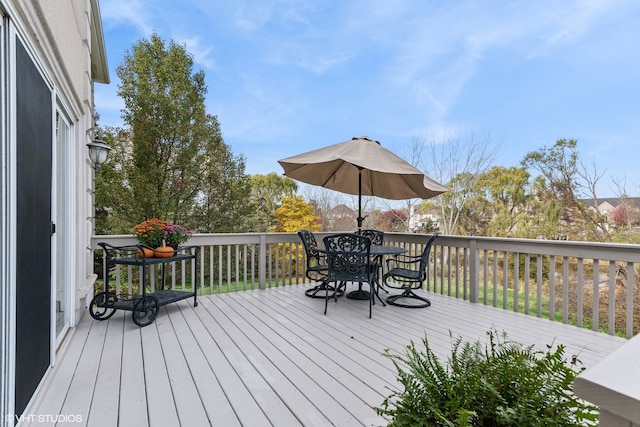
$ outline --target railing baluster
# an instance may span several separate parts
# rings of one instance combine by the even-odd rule
[[[594,258],[593,263],[593,279],[592,312],[592,330],[597,331],[599,328],[599,260]]]
[[[502,289],[503,295],[502,294],[503,309],[508,309],[508,263],[509,253],[506,251],[502,251],[503,257],[502,279],[503,285]]]
[[[552,254],[549,258],[549,293],[549,320],[555,320],[555,313],[556,291],[556,278],[555,274],[556,260],[556,256]]]
[[[578,327],[583,327],[584,293],[584,288],[583,284],[584,278],[584,262],[583,258],[578,258],[577,263],[577,305],[576,312],[577,316],[576,321]]]
[[[524,314],[530,314],[530,263],[531,257],[529,253],[524,253],[524,276],[523,274],[524,281]]]
[[[498,262],[500,259],[500,255],[498,251],[494,249],[493,254],[493,307],[498,307],[498,285],[501,283],[498,279]]]
[[[569,319],[569,308],[568,304],[569,296],[569,258],[565,256],[563,259],[563,272],[562,276],[563,284],[563,294],[562,309],[563,323],[568,323]]]
[[[514,262],[513,263],[513,271],[514,269],[513,278],[514,276],[513,293],[514,293],[513,298],[514,311],[517,312],[519,311],[519,259],[520,255],[518,252],[514,252],[513,255]]]
[[[608,333],[612,335],[615,334],[615,320],[616,292],[616,265],[615,261],[611,260],[609,262],[609,270],[608,293]]]
[[[536,313],[537,317],[542,317],[542,299],[543,277],[543,264],[544,256],[538,253],[537,257],[537,261],[536,268],[537,266],[536,275]]]
[[[488,306],[488,300],[489,278],[489,251],[484,249],[483,254],[484,257],[483,262],[484,267],[483,278],[483,292],[484,304]]]
[[[627,286],[626,289],[626,321],[625,325],[626,333],[626,338],[631,338],[634,333],[634,326],[633,322],[634,318],[634,301],[635,279],[635,271],[634,264],[629,261],[626,265]]]

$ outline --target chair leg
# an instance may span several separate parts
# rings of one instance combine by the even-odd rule
[[[375,285],[372,287],[375,288],[375,295],[383,306],[387,306],[386,305],[384,301],[380,296],[379,293],[380,289],[381,289],[388,293],[388,291],[382,287],[382,284],[379,279],[379,278],[377,271],[375,277],[374,281]],[[373,304],[375,305],[375,297],[373,300]]]
[[[335,302],[338,302],[338,297],[343,295],[346,290],[346,282],[343,281],[338,283],[334,286],[329,286],[328,284],[324,287],[325,291],[325,308],[324,313],[326,316],[328,303],[329,299],[334,298]],[[329,294],[329,290],[333,290],[332,294]]]
[[[329,287],[327,284],[325,287],[325,302],[324,315],[326,315],[327,311],[329,297]]]
[[[374,303],[375,305],[375,297],[377,293],[375,289],[375,282],[373,283],[369,283],[370,287],[370,291],[369,308],[369,317],[371,320],[372,316],[372,307]]]
[[[325,282],[323,282],[318,285],[305,291],[305,295],[312,298],[323,298],[323,296],[317,294],[321,291],[326,289],[330,291],[334,292],[336,288],[332,286]],[[343,297],[344,291],[338,288],[338,292],[337,297]]]
[[[424,297],[420,296],[416,294],[409,288],[405,288],[402,294],[393,295],[386,298],[386,302],[391,305],[408,308],[422,308],[429,307],[431,304],[430,300]],[[399,302],[403,298],[409,298],[418,300],[423,302],[414,304]]]
[[[383,277],[382,262],[383,261],[382,257],[380,257],[378,270],[376,272],[376,277],[379,278]],[[383,286],[383,282],[379,280],[377,280],[377,285],[378,293],[381,288],[385,293],[387,293],[388,295],[389,291]]]

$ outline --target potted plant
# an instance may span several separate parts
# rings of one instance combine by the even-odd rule
[[[164,228],[164,239],[167,246],[171,246],[175,249],[181,244],[185,242],[192,236],[192,232],[186,228],[180,225],[174,224],[170,224]]]
[[[578,365],[575,355],[570,362],[564,358],[564,345],[551,343],[546,350],[539,350],[508,339],[504,333],[500,336],[496,330],[489,330],[489,344],[483,346],[480,340],[473,343],[463,341],[461,337],[453,342],[451,354],[447,362],[442,362],[430,347],[426,335],[423,341],[424,349],[413,343],[406,347],[404,356],[386,351],[398,372],[398,381],[404,387],[392,392],[376,410],[378,414],[390,418],[389,427],[416,426],[552,426],[573,427],[595,425],[598,417],[597,407],[578,398],[572,391],[573,380],[584,368]]]
[[[175,250],[181,244],[187,241],[192,234],[192,232],[182,226],[163,220],[153,218],[137,224],[133,229],[133,232],[140,244],[145,245],[140,250],[138,255],[142,257],[168,257],[173,256]]]

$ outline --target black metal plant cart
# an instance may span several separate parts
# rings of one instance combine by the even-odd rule
[[[174,251],[174,256],[167,258],[145,258],[143,251],[144,245],[118,246],[113,246],[107,243],[101,242],[97,244],[104,249],[103,264],[104,291],[95,295],[89,306],[90,315],[97,320],[105,320],[109,318],[118,310],[132,311],[132,318],[134,323],[141,327],[151,324],[157,316],[159,307],[188,298],[193,297],[194,307],[198,305],[197,298],[197,281],[192,277],[192,291],[185,291],[169,289],[165,289],[165,268],[168,263],[190,260],[194,260],[195,264],[194,270],[197,274],[198,270],[197,266],[199,250],[199,246],[189,246],[179,247]],[[116,265],[140,266],[141,295],[129,297],[115,294],[109,290],[109,268]],[[152,292],[147,292],[147,268],[161,264],[162,275],[160,288]]]

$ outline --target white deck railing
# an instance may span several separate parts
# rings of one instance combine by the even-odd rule
[[[454,236],[439,236],[432,249],[427,280],[424,286],[427,290],[476,303],[502,308],[630,338],[638,332],[640,315],[634,315],[640,302],[640,245]],[[196,272],[195,262],[171,266],[167,286],[178,289],[191,287],[191,279],[195,274],[200,294],[224,292],[306,283],[304,252],[298,236],[293,233],[245,233],[241,234],[201,234],[193,236],[187,244],[201,247]],[[594,389],[606,394],[606,402],[593,402],[601,406],[602,425],[628,425],[639,420],[640,397],[628,396],[628,400],[610,406],[607,399],[619,392],[617,384],[640,375],[640,370],[626,366],[621,380],[617,363],[606,358],[592,370],[588,370],[579,377],[577,393],[586,399]],[[430,236],[418,234],[385,233],[386,244],[402,246],[410,253],[419,253]],[[134,293],[139,275],[130,267],[121,267],[109,272],[112,284],[119,283],[117,292]],[[95,236],[92,241],[93,250],[102,251],[96,243],[104,241],[114,245],[136,244],[134,236]],[[151,279],[154,284],[159,275],[152,272]],[[318,240],[330,233],[317,233]],[[622,348],[638,344],[632,340]]]
[[[640,246],[602,243],[453,236],[439,236],[433,247],[425,289],[445,295],[572,324],[629,338],[638,332],[640,321],[633,316],[639,300],[640,258]],[[306,283],[304,250],[296,233],[240,233],[236,234],[199,234],[192,237],[187,244],[201,247],[197,273],[199,293],[206,294]],[[402,246],[410,253],[419,253],[430,236],[419,234],[385,233],[386,244]],[[173,266],[169,285],[174,288],[191,287],[191,266]],[[95,251],[102,249],[96,244],[102,241],[115,245],[136,244],[134,236],[94,236],[92,244]],[[119,269],[112,273],[112,280],[125,281],[129,292],[135,292],[135,276]],[[330,233],[317,233],[318,240]]]

